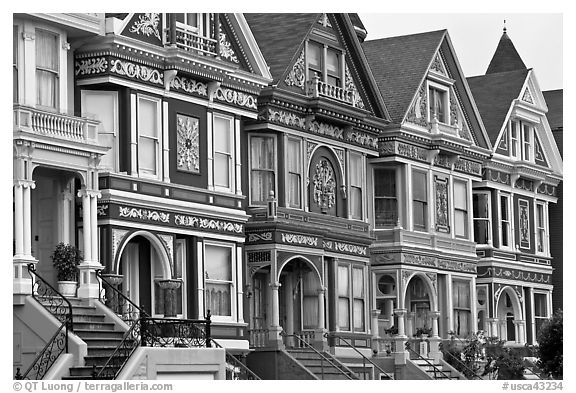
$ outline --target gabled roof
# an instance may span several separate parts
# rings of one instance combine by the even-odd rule
[[[548,107],[548,112],[546,116],[552,130],[558,129],[563,127],[563,92],[562,88],[557,90],[543,91],[544,98]]]
[[[468,83],[486,129],[492,143],[495,144],[513,100],[518,98],[526,80],[529,69],[520,70],[490,74],[467,78]]]
[[[501,37],[495,52],[487,69],[486,74],[497,73],[518,70],[526,70],[526,67],[507,33],[505,28],[503,34]]]
[[[307,36],[312,27],[322,14],[318,13],[269,13],[255,14],[245,13],[244,16],[251,30],[270,69],[273,80],[273,84],[277,84],[287,68],[291,65],[293,59],[297,54],[297,50]]]
[[[419,87],[426,72],[446,33],[446,29],[431,32],[374,40],[365,41],[362,45],[367,58],[393,123],[401,123]]]

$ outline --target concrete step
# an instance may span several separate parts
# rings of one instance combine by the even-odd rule
[[[91,365],[89,366],[79,366],[70,368],[70,376],[63,379],[88,379],[92,376],[94,369],[98,373],[102,367],[95,366],[97,367],[95,368]],[[108,371],[112,373],[118,369],[114,368],[108,368],[107,372]]]
[[[102,338],[100,339],[109,338],[114,339],[119,338],[117,339],[122,339],[125,333],[121,331],[109,330],[99,330],[83,329],[79,329],[75,327],[73,332],[84,340],[94,338]]]
[[[114,352],[116,350],[117,346],[113,346],[109,345],[110,346],[88,346],[87,351],[87,355],[90,356],[97,356],[108,355],[108,356]]]
[[[117,347],[120,343],[122,339],[121,337],[119,338],[111,338],[93,337],[89,337],[87,338],[83,338],[84,342],[85,341],[89,348],[91,347],[95,347],[112,346]]]
[[[100,366],[104,366],[110,357],[112,355],[113,351],[106,355],[90,356],[86,356],[84,357],[85,361],[85,366],[94,366],[92,365]],[[126,357],[120,357],[121,360],[122,358],[122,362],[126,360],[128,358]]]
[[[115,330],[115,325],[113,322],[91,321],[87,322],[86,320],[81,322],[74,319],[74,330],[89,330],[106,331]]]

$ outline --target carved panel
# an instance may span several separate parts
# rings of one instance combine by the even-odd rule
[[[273,108],[267,108],[266,112],[259,114],[259,119],[281,124],[286,126],[299,128],[304,130],[306,127],[306,119],[293,113],[281,110],[271,109]]]
[[[214,98],[220,101],[256,110],[257,108],[257,100],[256,96],[223,87],[218,87],[214,95]]]
[[[493,267],[478,267],[478,278],[487,278],[489,277],[506,279],[517,280],[535,283],[551,284],[551,276],[550,274],[534,272],[509,268]]]
[[[314,197],[313,199],[316,204],[319,205],[322,211],[327,210],[334,206],[336,201],[335,188],[336,190],[336,183],[334,171],[331,164],[326,159],[322,159],[316,164],[315,173],[313,177],[313,184],[314,188],[313,193]]]
[[[228,39],[221,26],[220,29],[219,42],[220,52],[220,56],[225,59],[229,60],[234,63],[239,64],[239,61],[235,53],[231,43]]]
[[[530,92],[528,88],[526,88],[523,95],[522,100],[531,104],[534,104],[534,101]]]
[[[347,64],[346,63],[345,70],[345,89],[352,92],[352,101],[354,106],[363,109],[365,108],[364,104],[352,77]]]
[[[169,262],[171,267],[173,278],[177,278],[173,275],[175,275],[174,260],[173,256],[174,254],[174,249],[173,244],[174,240],[172,235],[165,235],[159,234],[158,236],[161,240],[165,246],[167,250],[169,258]]]
[[[134,22],[129,31],[135,33],[139,35],[141,34],[147,37],[151,36],[155,36],[158,40],[162,40],[161,39],[159,28],[160,18],[159,13],[146,13],[139,15],[139,19]]]
[[[427,93],[425,89],[425,83],[423,83],[420,88],[414,101],[407,114],[406,121],[411,123],[425,127],[429,126],[427,119]]]
[[[450,233],[449,221],[448,212],[448,179],[435,176],[434,175],[435,196],[436,218],[436,231],[446,233]]]
[[[115,261],[115,259],[118,248],[119,245],[129,231],[127,230],[113,228],[112,231],[112,255]]]
[[[499,144],[498,143],[498,148],[507,152],[508,150],[508,130],[506,129],[503,133],[502,137]]]
[[[204,229],[208,229],[221,232],[228,232],[240,234],[244,232],[244,225],[242,224],[226,221],[195,216],[185,215],[175,215],[175,225],[180,226],[190,227]]]
[[[307,144],[307,158],[309,162],[312,153],[318,144],[313,142],[308,141]]]
[[[284,243],[313,246],[318,246],[318,237],[304,235],[289,233],[281,233],[281,241]]]
[[[152,221],[164,223],[169,223],[170,219],[170,213],[158,212],[160,211],[137,208],[134,208],[122,206],[119,206],[119,217],[134,218],[146,221]]]
[[[108,61],[103,57],[96,58],[83,59],[75,62],[75,75],[78,76],[97,74],[106,72],[108,67]]]
[[[109,206],[108,204],[99,204],[101,205],[97,205],[97,215],[100,216],[108,216]]]
[[[403,143],[398,143],[396,146],[397,150],[397,154],[409,158],[423,161],[427,161],[428,157],[428,151],[425,149],[411,145]]]
[[[208,92],[207,84],[188,78],[179,76],[176,76],[170,83],[171,88],[182,90],[188,93],[192,94],[196,94],[207,97],[207,90]]]
[[[426,274],[430,280],[431,282],[435,293],[437,293],[437,275],[438,274],[434,273],[427,272]]]
[[[519,199],[518,202],[519,221],[520,243],[520,247],[525,248],[530,248],[530,231],[529,208],[529,202],[523,199]]]
[[[261,233],[250,233],[248,236],[248,242],[256,242],[260,240],[265,241],[271,241],[273,237],[271,232],[265,232]]]
[[[455,170],[472,174],[477,175],[481,175],[482,171],[482,165],[476,162],[463,159],[457,159],[454,165],[454,170]]]
[[[195,173],[200,173],[200,168],[199,163],[200,159],[199,154],[199,119],[183,115],[177,114],[177,170]]]
[[[437,53],[429,69],[437,72],[443,75],[447,76],[447,73],[439,53]]]
[[[378,138],[359,131],[353,129],[346,133],[346,140],[369,148],[376,149],[378,148]]]
[[[122,60],[116,59],[111,61],[111,68],[109,72],[146,82],[162,85],[164,85],[163,74],[159,70],[146,66],[137,64]]]
[[[292,70],[288,74],[285,79],[285,83],[289,86],[296,86],[300,88],[304,89],[306,69],[304,57],[304,50],[302,50],[298,58],[294,64]]]
[[[344,131],[342,128],[332,125],[324,123],[319,122],[314,120],[315,121],[311,121],[308,127],[308,130],[313,132],[317,134],[329,136],[338,139],[343,139],[343,135]]]
[[[517,188],[528,191],[533,191],[533,182],[529,180],[522,178],[521,178],[517,180],[514,186]]]

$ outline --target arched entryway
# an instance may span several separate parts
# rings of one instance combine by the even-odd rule
[[[433,317],[432,312],[437,311],[436,297],[432,286],[426,276],[419,274],[414,274],[410,279],[406,287],[405,292],[404,304],[407,310],[406,336],[410,337],[417,333],[418,329],[432,329]]]
[[[513,342],[524,342],[525,340],[523,331],[519,331],[516,321],[522,321],[522,310],[520,300],[516,292],[511,287],[505,287],[498,296],[496,310],[499,328],[498,331],[498,337],[502,340]]]
[[[119,252],[115,269],[118,274],[122,275],[123,279],[119,287],[123,294],[146,311],[153,316],[165,316],[165,300],[164,291],[160,285],[161,281],[173,278],[168,255],[165,248],[157,237],[148,232],[140,231],[129,236],[124,242]]]

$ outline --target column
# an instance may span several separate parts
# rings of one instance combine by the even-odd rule
[[[294,286],[293,277],[290,275],[286,277],[284,282],[285,288],[284,292],[285,298],[287,321],[286,319],[285,333],[289,335],[294,335],[294,300],[293,296],[294,290]],[[286,346],[294,346],[294,337],[287,337],[286,340]]]
[[[83,298],[98,298],[100,287],[99,282],[96,276],[96,270],[103,269],[98,260],[98,249],[97,212],[96,205],[97,199],[101,194],[96,190],[88,190],[84,188],[78,192],[78,196],[82,198],[83,218],[83,247],[84,261],[78,266],[79,272],[79,278],[78,297]]]
[[[395,309],[394,312],[398,319],[398,335],[395,339],[395,352],[394,350],[395,365],[405,365],[407,359],[409,355],[405,348],[406,340],[407,338],[405,334],[405,325],[406,309]]]
[[[30,180],[17,180],[13,182],[14,194],[14,226],[15,254],[13,257],[13,295],[28,295],[32,294],[32,279],[28,273],[27,266],[30,263],[37,263],[38,261],[31,255],[31,189],[35,189],[35,182]]]
[[[518,326],[518,330],[519,344],[524,345],[526,342],[526,337],[525,320],[520,320]]]
[[[408,312],[407,315],[406,327],[406,331],[405,333],[410,339],[415,332],[415,326],[414,328],[415,320],[415,313],[413,312]]]
[[[430,349],[429,356],[433,358],[437,362],[443,358],[442,353],[439,348],[439,346],[441,339],[438,334],[439,330],[438,325],[438,320],[440,316],[440,311],[431,311],[430,314],[432,321],[432,337],[429,338],[430,345]]]
[[[271,298],[272,314],[268,340],[270,346],[274,347],[279,349],[284,347],[280,334],[283,328],[280,326],[279,313],[279,289],[281,285],[279,281],[274,281],[269,284],[271,291]],[[271,275],[271,279],[274,279],[274,275]]]
[[[488,319],[488,320],[490,328],[490,336],[493,337],[501,337],[500,334],[500,332],[498,330],[498,319],[496,318],[495,318]]]
[[[321,286],[317,291],[318,295],[318,326],[314,333],[314,340],[313,345],[316,349],[320,351],[324,351],[328,349],[326,336],[325,338],[324,335],[326,333],[325,324],[325,314],[324,305],[325,293],[326,287]]]
[[[381,312],[382,311],[378,309],[374,309],[372,310],[371,311],[371,316],[372,338],[372,349],[374,353],[377,353],[379,349],[379,345],[378,341],[379,337],[379,316]]]

